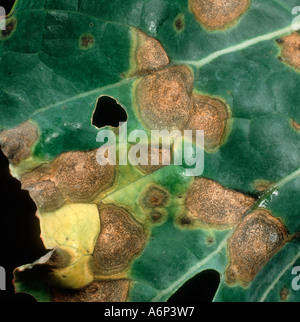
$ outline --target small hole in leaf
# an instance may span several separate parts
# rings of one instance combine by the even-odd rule
[[[220,277],[219,273],[213,270],[207,270],[202,272],[194,277],[188,281],[178,290],[171,297],[167,302],[185,302],[189,303],[212,302],[219,285],[220,281]]]
[[[101,128],[106,126],[119,127],[119,124],[127,121],[128,117],[126,111],[122,106],[118,104],[116,100],[108,96],[103,96],[98,99],[96,107],[93,116],[92,120],[92,124],[98,128]]]

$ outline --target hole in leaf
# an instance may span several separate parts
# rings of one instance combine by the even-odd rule
[[[171,296],[168,302],[187,302],[191,303],[208,302],[212,302],[219,285],[220,281],[220,277],[219,273],[213,270],[207,270],[202,272],[194,277],[188,281],[175,293]]]
[[[101,96],[98,100],[93,116],[92,120],[92,124],[98,128],[101,128],[106,126],[119,127],[119,123],[126,122],[128,118],[127,114],[125,110],[122,106],[118,104],[116,100],[108,96]]]

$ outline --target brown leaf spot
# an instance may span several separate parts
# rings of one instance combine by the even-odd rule
[[[181,217],[180,220],[180,225],[183,226],[188,226],[192,224],[192,222],[190,218],[186,215],[185,215]]]
[[[144,247],[146,237],[145,235],[144,228],[125,210],[115,206],[111,205],[109,206],[100,207],[101,232],[95,247],[93,257],[93,270],[95,274],[102,275],[109,275],[113,273],[119,273],[126,269],[130,262],[137,254],[141,252]]]
[[[254,181],[254,188],[259,192],[263,192],[269,189],[274,186],[274,183],[271,182],[266,180],[260,179]]]
[[[228,125],[228,121],[230,114],[226,105],[221,101],[217,99],[214,99],[208,96],[197,95],[193,95],[193,111],[190,118],[185,127],[188,130],[204,130],[205,138],[205,150],[211,151],[219,147],[224,139]]]
[[[280,297],[281,301],[286,302],[288,299],[290,293],[288,289],[284,287],[280,292]]]
[[[111,186],[115,177],[115,166],[109,165],[101,166],[96,159],[96,150],[86,152],[68,152],[61,155],[54,161],[51,167],[51,176],[59,189],[61,191],[65,198],[72,202],[80,201],[84,200],[89,201],[93,200],[97,194]]]
[[[212,245],[215,241],[214,237],[213,236],[209,236],[206,238],[206,242],[208,245]]]
[[[191,112],[191,102],[190,98],[192,93],[193,85],[193,75],[191,70],[185,66],[174,66],[147,76],[140,80],[137,85],[135,94],[136,102],[140,115],[146,126],[152,130],[161,130],[182,129],[184,125],[188,120]]]
[[[84,34],[80,36],[80,40],[79,40],[80,42],[79,47],[84,50],[86,50],[92,48],[95,42],[95,40],[93,36],[94,35],[88,34]]]
[[[255,200],[253,198],[238,192],[230,190],[211,180],[203,178],[196,178],[188,192],[186,200],[186,205],[188,212],[187,216],[192,222],[196,221],[200,221],[200,224],[212,225],[219,229],[233,227],[238,224],[247,210],[251,207]]]
[[[164,216],[160,213],[156,211],[155,212],[151,212],[148,216],[151,222],[154,224],[160,223],[162,221]]]
[[[95,281],[86,287],[80,290],[72,291],[74,290],[58,289],[52,289],[52,296],[54,302],[124,302],[126,301],[130,283],[128,280],[107,280],[103,281]]]
[[[189,0],[190,10],[194,13],[197,20],[207,28],[217,30],[223,30],[227,27],[232,25],[240,16],[246,12],[250,4],[250,0],[213,0],[215,1],[207,0]]]
[[[132,31],[133,45],[132,43],[131,61],[132,67],[130,72],[128,76],[141,75],[146,74],[160,70],[167,66],[169,63],[169,59],[164,49],[158,40],[148,36],[140,30],[133,28]]]
[[[169,197],[168,192],[159,187],[155,186],[156,185],[151,185],[142,195],[142,196],[140,200],[141,205],[145,208],[152,208],[163,207],[165,206],[167,202]]]
[[[174,24],[175,30],[178,32],[184,31],[183,30],[185,26],[184,20],[184,16],[183,14],[179,14],[175,19]]]
[[[226,271],[227,284],[234,284],[239,282],[243,285],[246,285],[254,279],[256,275],[263,267],[279,250],[283,246],[287,240],[288,234],[286,229],[280,220],[274,217],[266,210],[257,210],[244,218],[230,239],[228,245],[230,264]]]
[[[300,35],[297,31],[291,34],[291,35],[281,38],[279,42],[277,41],[281,48],[281,61],[282,61],[287,64],[298,69],[300,69]]]
[[[26,122],[15,128],[7,130],[0,132],[0,145],[3,152],[7,157],[12,164],[15,165],[19,164],[22,161],[30,157],[31,153],[31,148],[38,138],[38,131],[36,127],[32,124],[28,122]]]
[[[295,121],[296,120],[291,120],[291,124],[292,126],[296,131],[300,132],[300,124]]]

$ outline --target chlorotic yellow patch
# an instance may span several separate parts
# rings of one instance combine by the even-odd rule
[[[94,204],[69,204],[52,213],[44,213],[40,215],[41,229],[41,234],[44,244],[47,249],[53,249],[59,247],[68,253],[71,257],[71,263],[66,267],[52,270],[49,277],[50,283],[56,286],[65,288],[78,289],[87,285],[93,281],[94,277],[90,267],[90,260],[98,237],[100,233],[100,220],[97,206]]]
[[[50,213],[44,213],[40,215],[41,227],[41,234],[44,244],[47,249],[52,249],[56,247],[65,247],[71,254],[75,252],[84,255],[92,254],[98,236],[100,232],[100,222],[98,210],[96,204],[68,204],[54,212]]]

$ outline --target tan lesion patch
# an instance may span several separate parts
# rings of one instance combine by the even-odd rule
[[[16,165],[23,161],[31,156],[31,149],[34,144],[38,139],[39,133],[38,135],[38,130],[33,124],[29,122],[25,122],[18,126],[18,127],[0,132],[0,146],[3,152],[9,160],[11,164]]]
[[[163,47],[159,41],[147,35],[141,31],[135,28],[132,28],[132,38],[131,61],[131,69],[128,75],[129,77],[137,75],[142,75],[154,72],[162,69],[169,64],[169,59]]]
[[[233,227],[239,223],[246,211],[248,211],[255,201],[255,199],[251,197],[235,191],[226,188],[211,180],[203,178],[196,178],[193,183],[188,192],[186,200],[186,206],[187,212],[184,216],[185,222],[189,222],[188,225],[198,225],[196,224],[212,226],[217,229],[223,229]]]
[[[226,279],[228,284],[240,283],[245,286],[253,280],[257,274],[263,267],[280,249],[286,242],[288,237],[287,231],[281,220],[271,215],[271,213],[263,209],[261,210],[257,210],[245,217],[229,240],[228,248],[230,263],[226,271]]]
[[[154,130],[165,130],[182,129],[188,120],[192,109],[191,102],[191,94],[192,94],[194,78],[191,69],[186,66],[172,66],[161,71],[154,73],[143,78],[138,81],[135,87],[135,91],[134,95],[138,111],[142,120],[149,129]]]
[[[300,34],[297,32],[295,32],[290,35],[279,39],[277,41],[281,48],[281,54],[279,58],[280,60],[289,65],[298,69],[300,69]]]
[[[108,164],[104,166],[99,164],[97,161],[96,156],[97,150],[82,152],[67,152],[62,154],[55,160],[51,166],[50,173],[56,185],[63,194],[66,200],[73,202],[85,200],[86,202],[93,200],[99,193],[112,185],[115,177],[116,167]]]
[[[51,292],[52,296],[54,302],[125,302],[127,298],[128,290],[129,292],[130,281],[124,279],[122,280],[111,280],[95,281],[83,289],[74,291],[70,290],[53,288]]]
[[[30,196],[31,196],[40,212],[51,212],[56,210],[60,208],[64,205],[64,199],[62,194],[59,190],[55,184],[48,176],[42,177],[40,173],[41,170],[39,168],[31,173],[24,175],[21,180],[22,185],[22,189],[29,191]]]
[[[66,203],[79,202],[89,202],[98,196],[98,194],[107,189],[113,184],[115,177],[116,167],[111,165],[102,166],[97,162],[96,157],[97,150],[83,152],[76,152],[78,151],[64,153],[59,156],[50,164],[43,164],[32,171],[25,174],[21,177],[22,188],[29,191],[32,198],[35,202],[40,212],[49,212],[57,210]]]
[[[133,258],[143,250],[146,239],[145,232],[143,226],[136,221],[131,214],[124,209],[113,205],[106,206],[100,206],[99,210],[101,225],[101,231],[94,250],[92,265],[95,276],[106,276],[120,273],[126,269]]]
[[[190,10],[194,13],[196,18],[202,25],[208,29],[217,30],[223,30],[232,25],[246,12],[250,4],[250,0],[213,0],[189,0]]]
[[[229,120],[231,115],[228,107],[221,100],[202,95],[194,94],[192,98],[192,102],[193,108],[190,119],[185,126],[185,129],[190,130],[203,130],[205,135],[204,139],[205,141],[205,150],[212,151],[218,148],[223,142],[227,132],[229,125]]]

